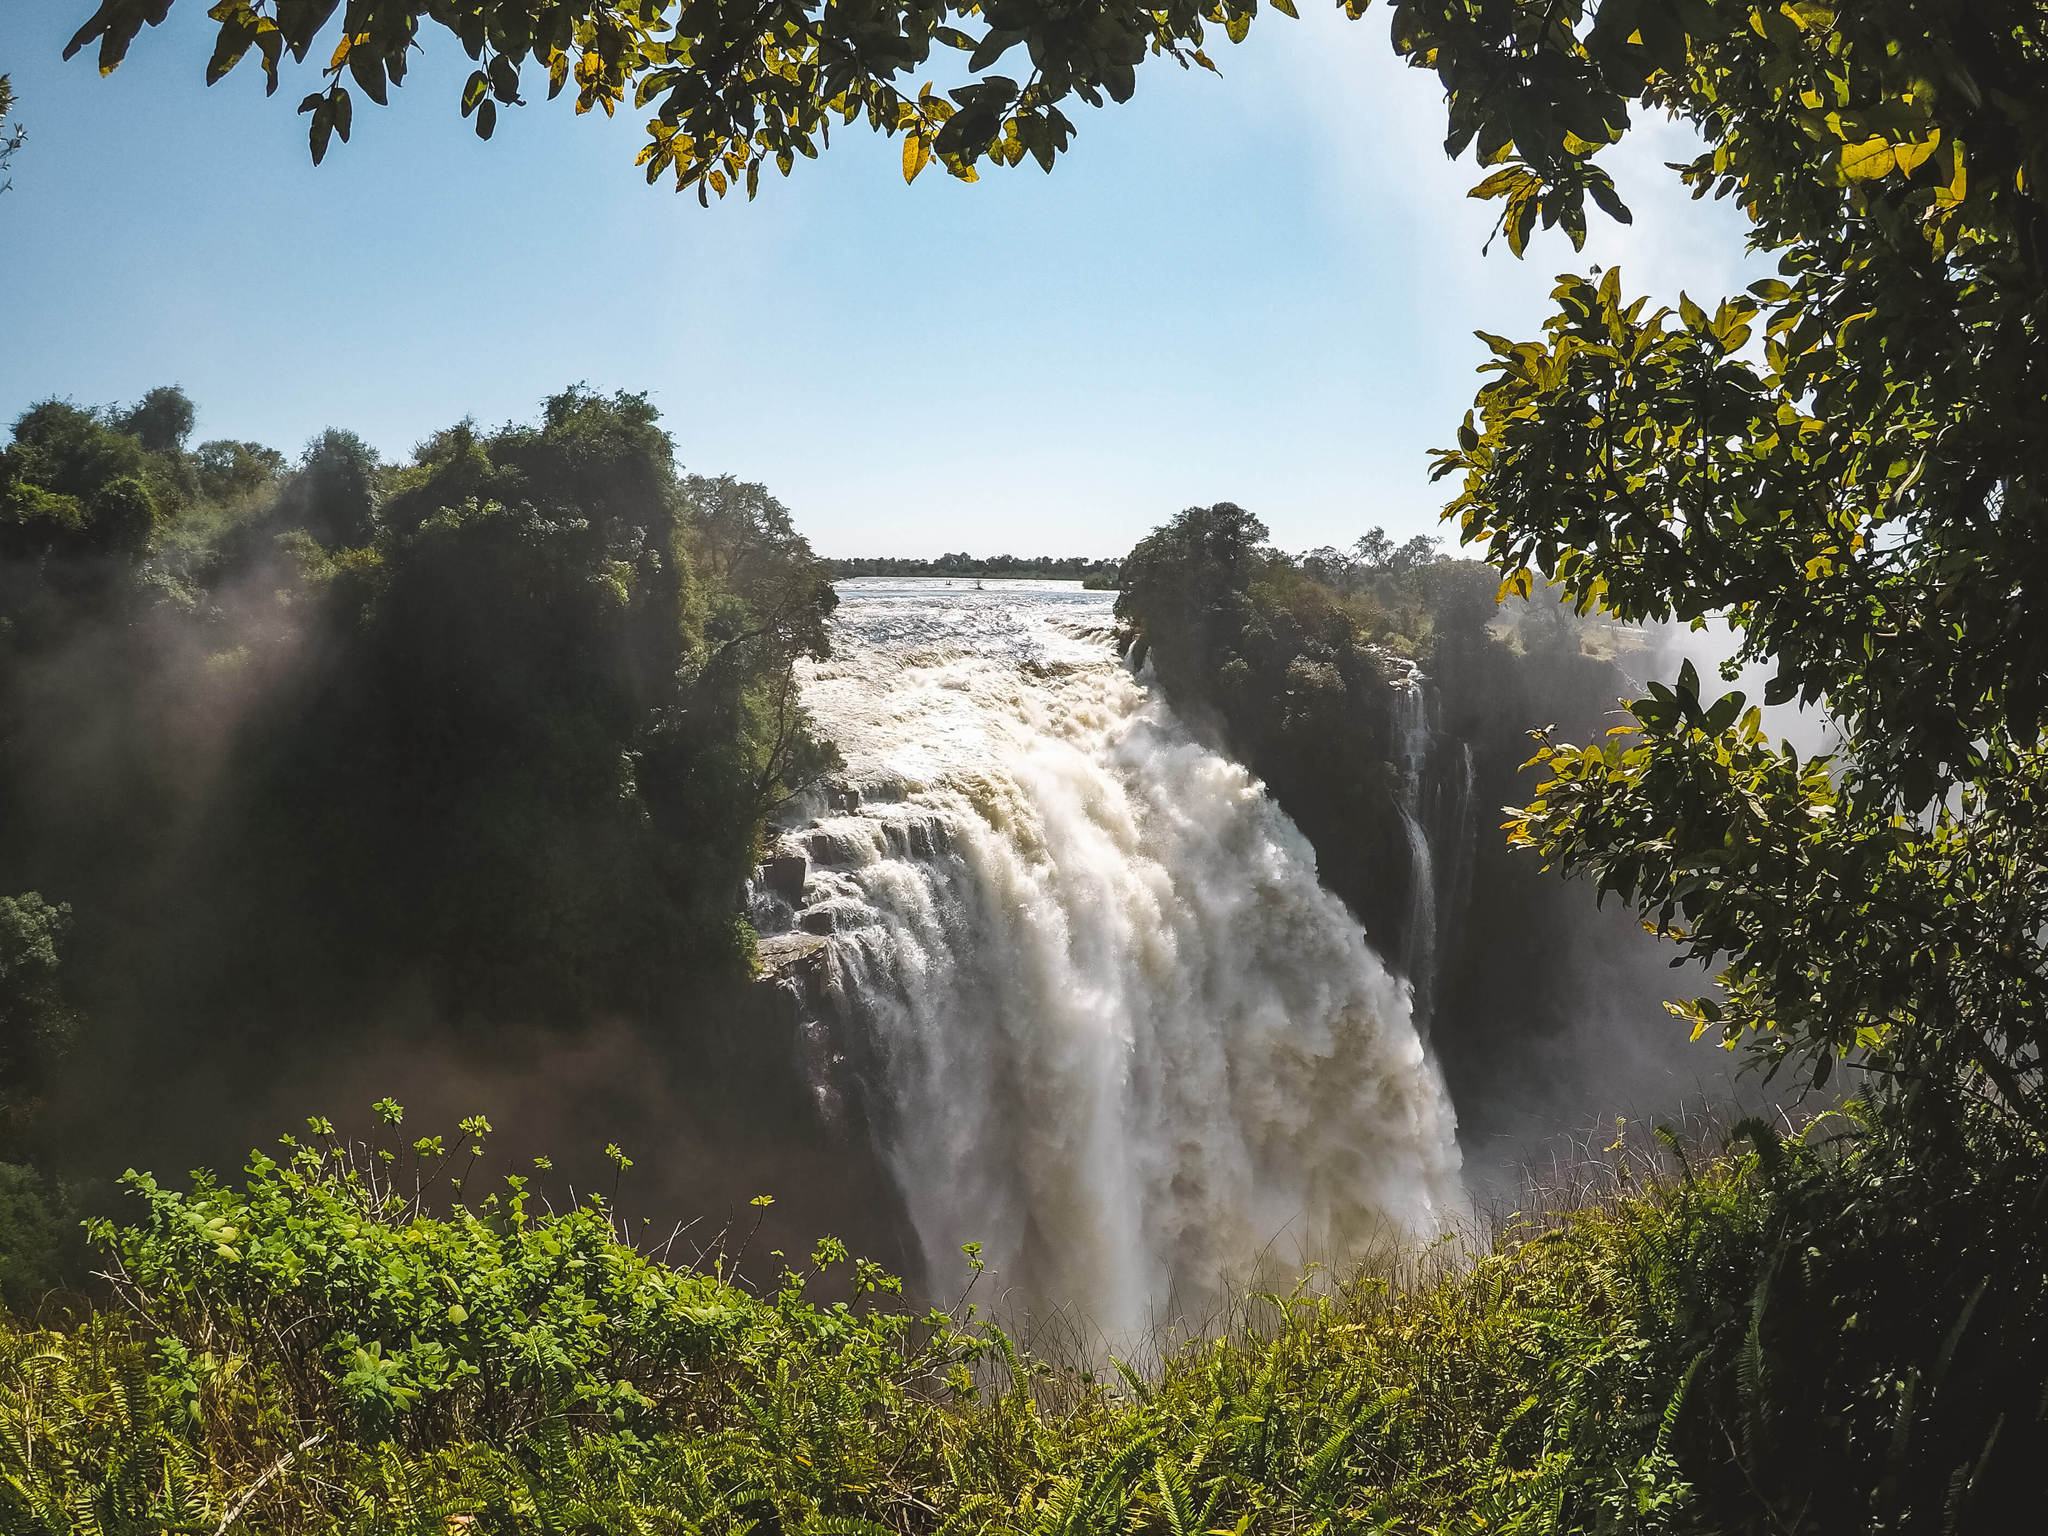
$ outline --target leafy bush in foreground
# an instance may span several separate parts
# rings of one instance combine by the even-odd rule
[[[1411,1287],[1372,1278],[1245,1298],[1221,1326],[1144,1373],[1032,1358],[970,1309],[915,1318],[884,1305],[895,1284],[827,1239],[809,1270],[756,1293],[723,1267],[672,1267],[621,1241],[603,1199],[553,1211],[517,1178],[473,1203],[435,1138],[401,1149],[344,1146],[320,1122],[318,1143],[253,1161],[241,1189],[202,1179],[182,1194],[135,1175],[143,1219],[98,1230],[121,1301],[60,1332],[0,1325],[0,1529],[10,1533],[207,1531],[1124,1533],[1968,1531],[1979,1528],[2040,1454],[2044,1303],[2036,1188],[1997,1147],[1977,1148],[1981,1177],[1941,1201],[1879,1148],[1786,1144],[1750,1125],[1751,1149],[1669,1177],[1635,1170],[1604,1205],[1510,1228],[1493,1253]]]

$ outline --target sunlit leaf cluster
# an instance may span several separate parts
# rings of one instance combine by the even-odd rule
[[[2048,1045],[2048,951],[2040,916],[2048,907],[2048,755],[2030,752],[1923,819],[1872,810],[1837,762],[1766,738],[1760,711],[1735,692],[1704,703],[1689,663],[1674,688],[1656,682],[1631,708],[1634,724],[1585,747],[1544,739],[1536,760],[1549,776],[1538,797],[1509,823],[1511,837],[1570,873],[1584,873],[1644,911],[1649,929],[1677,943],[1686,957],[1721,966],[1719,994],[1668,1006],[1700,1036],[1732,1044],[1752,1034],[1768,1056],[1805,1055],[1821,1087],[1841,1060],[1893,1077],[1914,1095],[1931,1085],[1960,1084],[1985,1107],[2038,1135],[2048,1126],[2048,1099],[2038,1066]],[[1923,1104],[1927,1121],[1947,1125],[1948,1115]]]
[[[1764,703],[1798,702],[1833,716],[1843,746],[1824,763],[1768,746],[1738,700],[1706,701],[1695,678],[1633,705],[1638,736],[1599,747],[1544,746],[1553,781],[1513,825],[1521,838],[1636,903],[1701,960],[1725,964],[1726,998],[1688,1006],[1696,1023],[1765,1031],[1772,1050],[1808,1053],[1820,1074],[1845,1057],[1910,1085],[1958,1085],[2043,1129],[2044,859],[2034,828],[2048,703],[2042,467],[2048,460],[2048,201],[2048,14],[2038,4],[1826,6],[1612,1],[1584,15],[1568,4],[1536,42],[1506,25],[1524,6],[1441,7],[1422,31],[1483,156],[1508,154],[1510,242],[1532,216],[1513,197],[1571,198],[1586,139],[1535,130],[1526,98],[1570,105],[1590,91],[1611,123],[1631,109],[1671,111],[1697,127],[1707,147],[1679,171],[1696,193],[1734,198],[1781,273],[1712,308],[1681,294],[1674,308],[1627,295],[1619,274],[1560,277],[1540,340],[1486,337],[1493,354],[1476,407],[1437,469],[1460,483],[1449,513],[1515,584],[1540,571],[1589,608],[1630,620],[1730,618],[1745,656],[1775,664]]]
[[[317,66],[323,83],[302,100],[315,162],[352,130],[356,93],[383,106],[431,31],[448,32],[476,64],[461,92],[460,111],[489,139],[503,107],[523,105],[529,90],[572,96],[577,113],[653,110],[639,159],[651,184],[666,175],[704,200],[742,186],[753,196],[765,165],[785,175],[828,145],[832,128],[859,124],[902,139],[906,180],[936,161],[954,176],[974,181],[981,163],[1015,166],[1029,158],[1048,170],[1076,131],[1065,109],[1075,98],[1093,107],[1132,96],[1136,69],[1150,55],[1214,69],[1204,46],[1212,28],[1234,42],[1245,37],[1259,0],[1102,0],[1080,5],[1033,0],[904,4],[865,0],[776,0],[753,6],[702,0],[442,0],[397,4],[363,0],[222,0],[207,13],[219,26],[207,82],[220,80],[253,53],[273,93],[286,63]],[[164,21],[172,0],[105,0],[69,44],[72,53],[97,43],[101,71],[119,66],[142,27]]]

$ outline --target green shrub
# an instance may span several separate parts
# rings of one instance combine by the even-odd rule
[[[675,1268],[622,1241],[601,1199],[553,1212],[518,1178],[477,1200],[435,1138],[404,1147],[344,1146],[321,1124],[314,1144],[253,1161],[240,1189],[203,1179],[182,1194],[135,1176],[143,1219],[96,1233],[112,1249],[122,1302],[61,1333],[0,1328],[0,1529],[9,1532],[212,1530],[410,1532],[1094,1533],[1700,1533],[1973,1531],[2023,1488],[2039,1453],[2043,1321],[2037,1186],[2010,1148],[1972,1146],[1976,1175],[1928,1201],[1941,1175],[1896,1161],[1886,1139],[1786,1144],[1754,1124],[1731,1152],[1663,1175],[1636,1166],[1596,1208],[1510,1223],[1493,1252],[1466,1262],[1441,1249],[1425,1282],[1369,1276],[1244,1297],[1214,1329],[1143,1372],[1122,1363],[1034,1358],[970,1311],[916,1318],[885,1304],[895,1284],[827,1239],[808,1270],[757,1292],[723,1266]]]
[[[117,1290],[181,1363],[204,1355],[248,1361],[272,1404],[297,1424],[341,1428],[366,1445],[389,1441],[420,1449],[455,1437],[509,1446],[556,1420],[595,1433],[661,1428],[699,1414],[737,1383],[795,1349],[854,1377],[899,1370],[909,1361],[950,1363],[956,1342],[941,1327],[922,1348],[910,1345],[911,1318],[865,1306],[809,1307],[795,1275],[770,1298],[749,1296],[716,1273],[667,1265],[623,1241],[601,1195],[562,1210],[540,1209],[524,1175],[472,1201],[457,1160],[481,1158],[487,1121],[465,1120],[462,1145],[427,1136],[402,1149],[343,1142],[316,1119],[314,1145],[291,1144],[283,1161],[256,1154],[239,1189],[200,1174],[184,1193],[132,1171],[123,1181],[145,1208],[135,1225],[94,1224],[94,1237],[113,1259]],[[863,1262],[852,1267],[850,1287],[856,1302],[896,1291],[897,1283]],[[816,1269],[847,1262],[843,1248],[828,1239],[814,1256]],[[394,1136],[402,1111],[386,1101],[383,1114]]]

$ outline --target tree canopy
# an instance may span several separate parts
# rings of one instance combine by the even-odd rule
[[[1731,615],[1746,657],[1776,659],[1766,701],[1825,705],[1847,737],[1837,761],[1803,762],[1789,745],[1772,746],[1741,695],[1705,700],[1691,672],[1633,706],[1640,735],[1582,747],[1545,745],[1553,781],[1516,823],[1517,836],[1641,905],[1655,925],[1722,970],[1726,994],[1685,1008],[1699,1030],[1754,1031],[1772,1052],[1810,1055],[1819,1078],[1846,1056],[1922,1090],[1963,1088],[2036,1129],[2048,1128],[2041,1067],[2048,1036],[2040,800],[2048,693],[2040,473],[2048,440],[2041,134],[2048,34],[2037,4],[1955,8],[1897,4],[1834,13],[1813,5],[1755,8],[1704,7],[1668,64],[1634,90],[1699,126],[1711,147],[1681,172],[1697,191],[1735,196],[1783,274],[1709,310],[1687,297],[1666,309],[1627,294],[1618,275],[1561,277],[1542,340],[1492,338],[1491,378],[1438,472],[1461,479],[1451,512],[1518,586],[1539,570],[1577,599],[1627,618]],[[1600,48],[1588,47],[1585,77],[1619,81]]]
[[[0,193],[11,188],[11,181],[4,179],[4,174],[16,153],[26,141],[26,130],[17,122],[9,122],[14,103],[14,97],[11,78],[0,74]]]
[[[762,486],[683,475],[658,413],[643,396],[563,390],[532,425],[448,427],[393,465],[351,431],[323,431],[294,463],[262,444],[213,439],[192,450],[193,402],[168,385],[123,408],[45,400],[22,413],[0,455],[0,1053],[0,1161],[85,1102],[94,1120],[172,1116],[179,1080],[210,1097],[233,1098],[245,1061],[345,1049],[397,1009],[425,1005],[428,1025],[573,1028],[628,1019],[708,1054],[718,1039],[710,1003],[751,976],[752,941],[738,895],[759,854],[763,815],[837,761],[800,708],[794,668],[828,649],[828,572]]]
[[[315,161],[350,133],[356,92],[380,106],[404,79],[423,27],[449,32],[477,65],[460,93],[460,109],[483,138],[494,132],[499,107],[523,104],[529,67],[552,99],[572,88],[576,112],[654,109],[640,161],[650,182],[672,173],[676,186],[721,195],[743,183],[751,196],[765,163],[788,175],[797,157],[815,158],[835,122],[903,134],[906,178],[936,160],[957,176],[974,180],[979,162],[1016,165],[1029,156],[1048,169],[1075,132],[1062,104],[1129,99],[1138,65],[1150,54],[1214,68],[1204,50],[1205,23],[1241,40],[1259,0],[1170,0],[1153,6],[1114,0],[1078,8],[1039,0],[899,5],[783,0],[751,8],[677,0],[475,0],[393,4],[375,0],[229,0],[209,10],[219,29],[206,80],[216,82],[254,52],[274,93],[284,60],[318,63],[322,85],[302,99]],[[95,43],[103,74],[120,64],[142,27],[163,22],[174,0],[103,0],[67,48],[67,57]],[[961,80],[951,91],[908,79],[929,66]]]
[[[459,108],[489,138],[500,106],[523,105],[529,66],[551,100],[572,86],[576,111],[655,108],[639,159],[650,183],[667,174],[702,197],[743,184],[751,196],[767,162],[784,173],[828,144],[833,120],[903,135],[906,177],[934,161],[971,180],[982,163],[1051,165],[1076,131],[1062,104],[1128,100],[1148,55],[1212,69],[1209,28],[1242,41],[1259,0],[1174,0],[1151,6],[1108,0],[1078,8],[1048,0],[863,5],[790,0],[745,9],[672,0],[227,0],[208,11],[219,31],[205,78],[214,84],[253,53],[275,93],[285,59],[317,67],[321,86],[301,99],[315,161],[351,130],[356,92],[381,105],[402,82],[425,27],[448,32],[474,62]],[[1583,239],[1587,197],[1616,217],[1629,217],[1597,155],[1629,127],[1632,110],[1675,111],[1701,124],[1716,147],[1700,178],[1742,184],[1785,155],[1834,184],[1909,179],[1946,213],[1968,200],[2026,221],[2025,166],[2039,167],[2043,116],[2025,72],[2038,46],[2039,8],[2028,0],[1999,0],[1967,8],[1900,0],[1840,13],[1813,0],[1777,5],[1718,0],[1397,0],[1390,7],[1396,53],[1441,77],[1450,114],[1446,150],[1494,167],[1479,194],[1504,199],[1504,233],[1518,254],[1538,220]],[[142,27],[163,22],[175,0],[103,0],[67,46],[67,57],[95,44],[102,73],[119,66]],[[1338,0],[1348,17],[1363,17],[1371,0]]]

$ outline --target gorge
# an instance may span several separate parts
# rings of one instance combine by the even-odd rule
[[[436,433],[402,467],[333,432],[282,478],[206,479],[235,445],[143,447],[128,418],[48,402],[22,419],[7,461],[32,503],[4,567],[16,613],[0,694],[21,723],[0,763],[1,842],[30,959],[0,1159],[50,1171],[47,1219],[23,1228],[20,1294],[64,1272],[66,1203],[111,1212],[124,1165],[230,1168],[278,1126],[391,1096],[442,1123],[487,1110],[516,1126],[508,1151],[557,1155],[568,1188],[616,1186],[599,1147],[631,1146],[635,1215],[730,1217],[764,1195],[753,1267],[831,1232],[935,1299],[951,1289],[973,1244],[1007,1296],[1063,1306],[1122,1333],[1252,1276],[1433,1241],[1538,1137],[1674,1102],[1654,945],[1501,845],[1495,813],[1525,794],[1526,726],[1547,719],[1588,740],[1632,686],[1611,634],[1578,631],[1550,606],[1502,607],[1484,567],[1368,536],[1357,558],[1276,551],[1256,517],[1227,503],[1180,513],[1118,562],[1001,561],[984,578],[828,568],[765,487],[682,474],[646,400],[567,390],[531,426]],[[50,485],[113,518],[106,465],[136,468],[161,547],[103,549]],[[1086,568],[1082,580],[1008,580],[994,570]]]
[[[905,1203],[913,1265],[942,1290],[971,1242],[1014,1295],[1085,1306],[1091,1322],[1115,1337],[1246,1276],[1263,1255],[1292,1273],[1306,1260],[1429,1242],[1466,1216],[1456,1112],[1426,1033],[1447,950],[1455,960],[1478,841],[1473,746],[1443,732],[1434,684],[1412,663],[1385,658],[1396,736],[1391,799],[1409,858],[1377,872],[1402,925],[1377,949],[1356,914],[1318,878],[1317,852],[1256,776],[1178,711],[1150,671],[1119,650],[1112,595],[1062,583],[867,578],[840,583],[831,658],[801,668],[803,703],[845,757],[844,770],[788,807],[749,902],[771,972],[796,1011],[795,1051],[820,1119],[872,1147]]]

